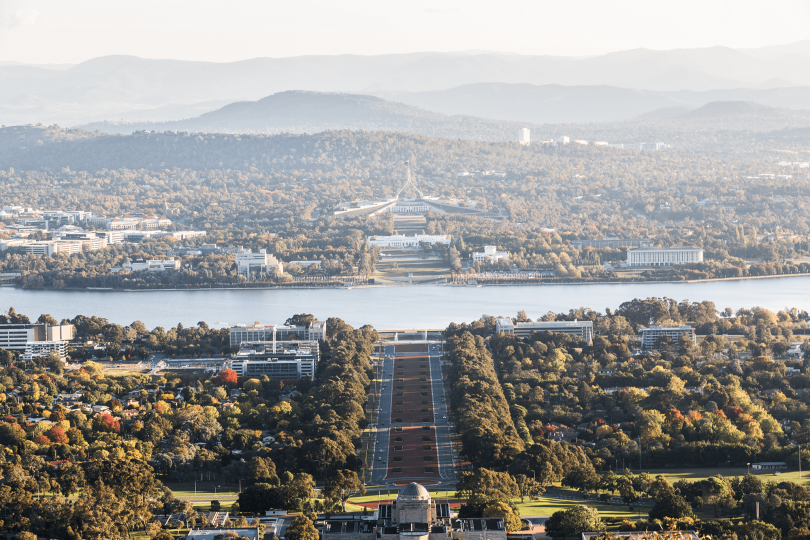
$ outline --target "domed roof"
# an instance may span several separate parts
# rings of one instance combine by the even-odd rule
[[[400,491],[397,497],[398,500],[430,500],[430,495],[427,489],[423,486],[414,482],[411,482]]]

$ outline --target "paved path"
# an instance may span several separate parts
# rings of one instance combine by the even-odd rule
[[[384,357],[381,369],[380,397],[375,438],[373,443],[371,483],[380,485],[394,482],[419,481],[445,484],[456,480],[450,433],[451,427],[444,390],[441,364],[442,342],[417,343],[384,345]],[[429,413],[419,413],[413,418],[413,411],[423,406],[417,401],[409,402],[419,397],[420,393],[405,392],[410,398],[407,404],[400,397],[402,412],[396,416],[404,421],[396,422],[392,412],[396,385],[404,386],[409,383],[395,382],[395,369],[405,370],[413,377],[415,366],[404,367],[394,365],[397,358],[412,362],[429,363],[429,371],[423,374],[429,376],[431,400],[430,423],[413,421]],[[401,455],[411,463],[423,453],[423,436],[433,439],[436,462],[436,471],[416,476],[413,470],[403,470],[403,474],[395,476],[390,472],[393,467],[391,452],[393,427],[403,428],[395,433],[398,442],[402,439],[403,446]],[[428,389],[420,386],[421,393]],[[420,381],[414,379],[411,384]]]

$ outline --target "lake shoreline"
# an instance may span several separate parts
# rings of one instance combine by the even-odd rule
[[[138,319],[151,328],[156,326],[171,327],[180,322],[187,326],[202,321],[225,326],[260,321],[277,324],[298,313],[310,313],[320,318],[337,317],[356,327],[370,323],[379,328],[442,328],[450,323],[476,320],[484,314],[495,316],[511,316],[523,309],[533,318],[542,317],[549,312],[568,313],[570,309],[589,308],[602,312],[607,308],[614,310],[634,298],[665,297],[680,301],[712,301],[720,308],[749,309],[755,306],[777,311],[786,307],[810,309],[810,276],[805,275],[793,280],[777,279],[751,279],[693,283],[675,282],[576,283],[539,287],[505,284],[494,286],[381,286],[359,287],[344,291],[339,288],[208,289],[76,290],[49,290],[0,287],[0,310],[10,306],[34,319],[45,312],[60,320],[78,315],[95,315],[125,326]],[[153,294],[126,294],[144,292]]]
[[[765,276],[744,276],[724,278],[710,278],[694,280],[606,280],[551,282],[513,282],[472,284],[456,283],[396,283],[345,285],[325,285],[275,286],[271,285],[251,287],[238,286],[218,287],[160,288],[128,289],[97,287],[67,287],[59,289],[45,288],[23,288],[15,284],[2,284],[0,287],[11,288],[18,290],[35,291],[106,292],[150,292],[173,291],[219,291],[266,290],[342,290],[388,288],[435,287],[463,287],[470,288],[516,286],[527,287],[548,286],[591,285],[624,285],[647,284],[685,284],[744,281],[753,280],[806,277],[810,274],[782,274]]]

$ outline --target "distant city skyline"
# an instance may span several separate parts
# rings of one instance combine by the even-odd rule
[[[445,0],[397,2],[302,0],[295,2],[244,0],[238,2],[129,0],[111,2],[100,0],[0,0],[0,60],[35,64],[78,63],[95,57],[121,54],[155,58],[225,62],[265,56],[276,57],[328,54],[389,54],[428,51],[446,52],[475,50],[534,55],[586,56],[637,48],[668,49],[720,46],[748,48],[785,44],[810,39],[810,1],[788,0],[775,2],[718,0],[712,1],[573,0],[568,2]]]

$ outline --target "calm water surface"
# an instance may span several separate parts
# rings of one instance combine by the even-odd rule
[[[283,323],[286,318],[297,313],[311,313],[322,319],[332,316],[340,317],[353,326],[371,324],[381,329],[440,328],[452,322],[469,322],[485,314],[499,316],[513,315],[523,308],[534,319],[549,311],[560,312],[579,307],[587,307],[603,312],[607,308],[615,309],[624,301],[655,296],[694,301],[711,300],[721,309],[760,306],[774,310],[792,307],[810,310],[810,275],[784,278],[697,283],[660,283],[461,287],[455,286],[419,286],[351,289],[144,291],[140,292],[108,291],[37,291],[0,287],[0,311],[12,306],[33,319],[44,313],[50,313],[59,320],[80,314],[101,316],[122,325],[141,319],[149,328],[157,326],[171,327],[179,322],[187,326],[202,321],[209,323]]]

